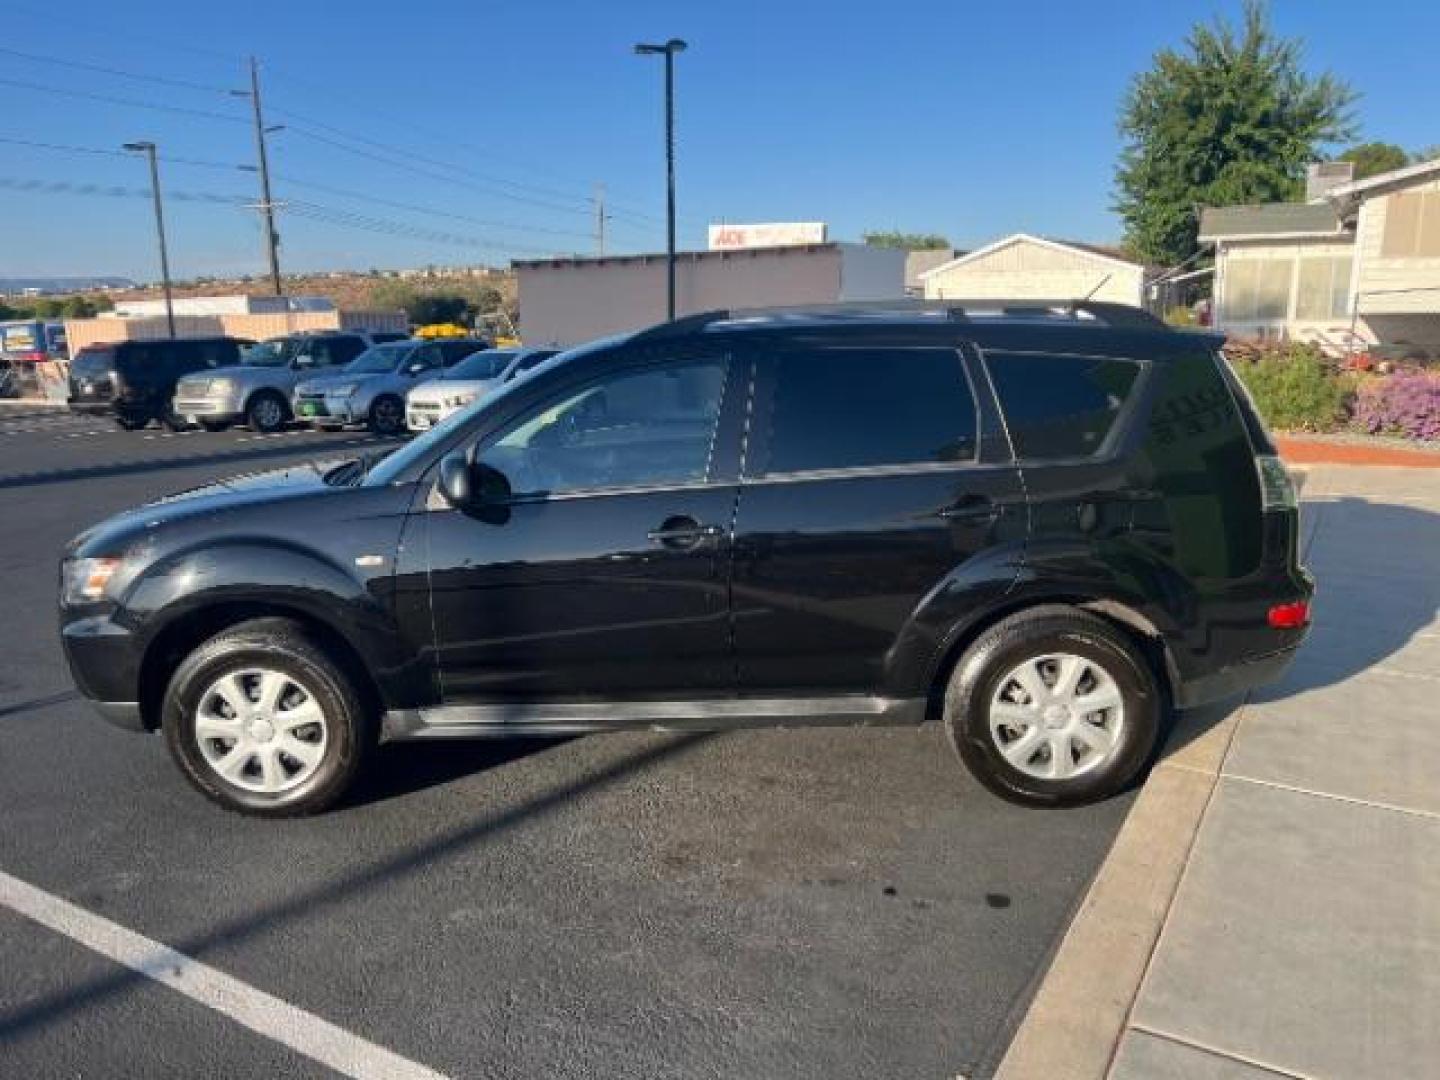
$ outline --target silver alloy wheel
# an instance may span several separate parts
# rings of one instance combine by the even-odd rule
[[[249,668],[227,673],[216,680],[202,693],[195,713],[194,738],[207,763],[223,780],[251,792],[274,795],[293,789],[311,777],[323,761],[328,745],[328,725],[324,712],[309,689],[293,677],[269,668]]]
[[[253,405],[256,426],[266,430],[272,430],[279,427],[283,422],[283,409],[279,401],[268,394]]]
[[[1014,667],[1000,682],[989,707],[989,726],[995,745],[1011,766],[1028,776],[1046,780],[1070,779],[1094,770],[1110,758],[1118,747],[1124,721],[1123,696],[1113,677],[1099,663],[1072,653],[1055,653],[1033,657]]]

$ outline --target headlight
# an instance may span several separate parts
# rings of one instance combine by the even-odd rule
[[[329,387],[327,393],[330,396],[343,397],[348,397],[354,394],[358,387],[358,384],[353,382],[336,385]]]
[[[103,599],[111,579],[123,561],[116,557],[103,558],[85,558],[68,560],[63,564],[62,583],[62,599],[67,604],[93,603]]]
[[[233,392],[236,387],[235,380],[228,378],[217,378],[211,380],[209,384],[209,392],[215,394],[228,394]]]
[[[443,400],[443,405],[448,408],[459,408],[467,406],[475,401],[479,395],[474,391],[447,396]]]

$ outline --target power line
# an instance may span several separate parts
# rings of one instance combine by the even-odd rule
[[[474,217],[469,215],[368,195],[351,190],[317,182],[304,180],[275,173],[275,178],[289,185],[327,192],[341,197],[420,214],[478,225],[488,228],[505,229],[577,239],[589,237],[588,233]]]
[[[9,137],[0,137],[0,144],[16,145],[51,151],[90,155],[132,158],[132,153],[119,149],[80,146],[45,142]],[[228,171],[251,171],[253,166],[214,161],[159,155],[158,160],[166,163],[220,169]]]
[[[572,206],[512,193],[415,166],[412,162],[393,155],[384,155],[355,147],[303,127],[287,123],[287,130],[313,140],[362,158],[381,163],[429,178],[493,195],[519,203],[560,212],[588,216],[589,210],[583,206]]]
[[[274,178],[292,186],[325,192],[345,198],[434,217],[463,222],[484,227],[576,239],[587,239],[590,233],[479,217],[370,195],[350,189],[276,173]],[[0,135],[0,144],[15,145],[58,152],[129,159],[133,156],[129,152],[118,149],[43,142]],[[253,166],[179,157],[159,155],[157,160],[170,164],[179,164],[219,169],[227,171],[253,171]]]
[[[0,189],[33,194],[52,194],[150,199],[153,192],[147,188],[134,188],[126,186],[6,177],[0,177]],[[189,201],[232,206],[245,206],[249,201],[245,196],[201,191],[178,191],[166,189],[165,196],[167,200]]]
[[[488,238],[426,229],[410,223],[365,215],[321,204],[302,201],[289,201],[281,207],[288,213],[301,219],[437,244],[443,244],[504,253],[552,255],[556,249],[513,244]],[[0,189],[25,194],[60,195],[114,198],[152,198],[152,191],[147,188],[10,177],[0,177]],[[246,196],[214,192],[166,189],[166,200],[201,203],[248,209],[253,207],[253,201]]]
[[[1,84],[69,97],[149,110],[248,124],[247,118],[218,112],[123,98],[5,78],[0,78]]]
[[[63,59],[54,55],[35,54],[0,46],[0,54],[43,63],[48,66],[57,66],[103,74],[170,87],[224,95],[229,93],[228,88],[161,76],[156,76],[80,61]]]

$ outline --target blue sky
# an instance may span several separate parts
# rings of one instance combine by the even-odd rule
[[[968,247],[1018,229],[1103,243],[1121,235],[1110,207],[1118,105],[1130,77],[1198,20],[1238,13],[1238,3],[1069,2],[1004,4],[657,0],[412,0],[408,4],[266,0],[214,5],[175,0],[73,1],[58,8],[0,0],[0,138],[110,149],[127,140],[154,139],[166,156],[215,164],[162,164],[174,275],[254,273],[263,269],[257,214],[237,204],[200,201],[214,196],[255,197],[255,176],[223,166],[255,159],[246,101],[222,92],[245,84],[245,56],[259,55],[269,122],[289,125],[270,140],[286,270],[471,263],[593,248],[592,185],[604,182],[613,210],[611,250],[656,250],[664,245],[660,59],[633,56],[633,42],[683,36],[692,46],[677,62],[678,172],[682,246],[703,246],[707,221],[825,220],[840,240],[874,227],[939,232]],[[58,152],[0,141],[0,276],[106,273],[155,277],[150,208],[142,197],[17,190],[17,181],[146,189],[143,163],[126,157]],[[1329,0],[1282,0],[1271,7],[1279,31],[1305,37],[1309,67],[1335,71],[1359,90],[1362,136],[1415,148],[1440,144],[1440,87],[1434,69],[1440,7],[1434,0],[1380,0],[1357,7]],[[18,82],[217,115],[158,111],[13,85]],[[128,70],[186,85],[156,84],[58,63]]]

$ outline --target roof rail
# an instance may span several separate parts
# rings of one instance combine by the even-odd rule
[[[932,314],[956,321],[969,321],[990,316],[1015,319],[1088,319],[1111,328],[1170,329],[1160,318],[1142,309],[1120,303],[1078,299],[942,299],[897,298],[893,300],[844,302],[827,304],[713,310],[685,316],[671,322],[658,324],[640,332],[636,340],[656,340],[698,331],[717,323],[781,323],[794,321],[863,319],[902,315]]]

